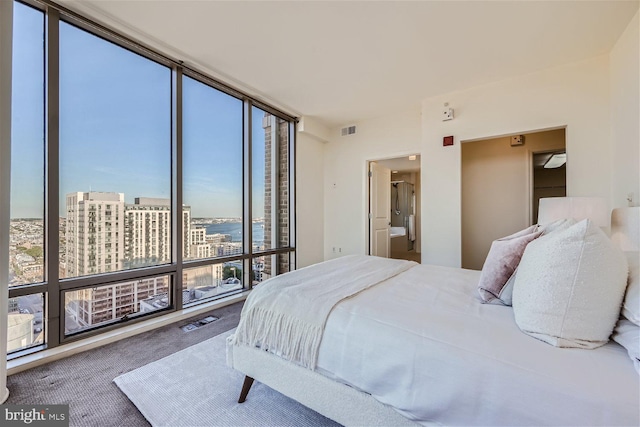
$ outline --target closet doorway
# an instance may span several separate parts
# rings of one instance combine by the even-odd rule
[[[566,165],[562,160],[562,153],[566,153],[565,128],[523,133],[487,139],[462,142],[461,148],[461,194],[462,268],[481,270],[493,240],[504,237],[537,223],[537,210],[539,198],[566,195]],[[550,159],[555,153],[557,162],[552,164]]]
[[[390,210],[389,231],[389,258],[413,260],[421,263],[420,220],[420,154],[373,161],[368,163],[375,163],[391,171],[388,193]],[[376,195],[372,194],[376,186],[369,185],[369,200],[375,200]],[[369,218],[374,218],[371,209],[371,203],[369,203]]]

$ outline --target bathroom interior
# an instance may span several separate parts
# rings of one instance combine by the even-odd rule
[[[383,160],[378,162],[391,169],[391,218],[390,241],[390,258],[405,259],[421,262],[419,219],[420,215],[420,155],[413,155],[400,158]]]

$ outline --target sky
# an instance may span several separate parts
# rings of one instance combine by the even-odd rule
[[[126,203],[133,203],[135,197],[169,198],[171,194],[171,70],[68,24],[60,23],[60,212],[63,217],[66,211],[65,194],[77,191],[100,191],[124,193]],[[243,106],[241,101],[185,76],[183,83],[183,202],[191,207],[193,217],[242,217],[242,127]],[[12,157],[11,218],[42,218],[44,209],[44,23],[42,13],[15,2],[12,113]],[[260,111],[254,108],[253,127],[253,190],[254,218],[264,216],[264,133]]]

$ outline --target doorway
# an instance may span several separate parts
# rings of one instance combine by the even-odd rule
[[[556,172],[541,172],[548,160],[554,154],[566,153],[565,128],[556,129],[463,142],[461,146],[461,245],[462,249],[461,258],[463,268],[481,270],[493,241],[521,230],[537,222],[537,202],[540,197],[550,197],[550,191],[567,191],[563,184],[557,184],[554,177],[553,184],[545,184],[549,174],[566,176],[566,165],[560,166]]]
[[[566,151],[563,149],[548,152],[534,153],[532,155],[533,184],[532,199],[531,224],[538,224],[538,213],[539,201],[541,198],[556,197],[566,197]]]
[[[373,161],[369,161],[369,221],[368,246],[370,255],[384,256],[381,249],[387,242],[381,242],[381,237],[385,235],[380,230],[382,223],[380,218],[385,217],[388,230],[388,257],[398,259],[406,259],[421,262],[420,219],[420,154]],[[382,183],[379,171],[371,172],[373,163],[380,170],[389,170],[389,180]],[[378,211],[383,205],[386,210],[383,215]],[[385,203],[381,203],[383,197]]]

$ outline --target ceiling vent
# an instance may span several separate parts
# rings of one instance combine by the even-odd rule
[[[356,133],[356,126],[354,125],[355,126],[350,126],[342,128],[341,131],[341,136],[345,136],[352,135]]]

